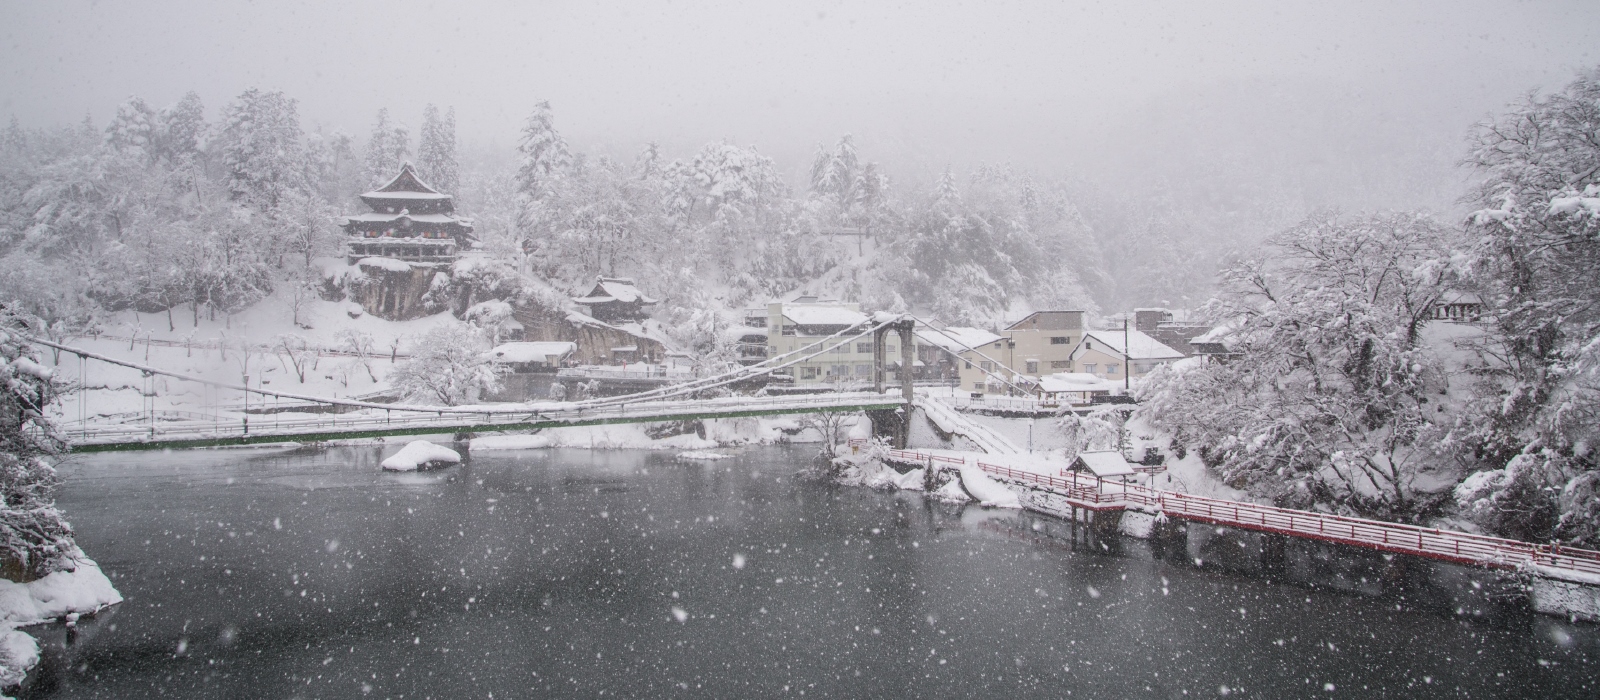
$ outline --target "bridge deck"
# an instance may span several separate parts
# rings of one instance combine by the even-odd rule
[[[1326,541],[1477,566],[1514,570],[1532,564],[1540,574],[1590,580],[1600,576],[1600,551],[1532,543],[1469,533],[1197,496],[1074,473],[1047,475],[981,460],[975,464],[988,474],[1033,492],[1023,502],[1030,509],[1061,517],[1069,506],[1095,511],[1144,510],[1187,520]],[[911,450],[889,450],[886,459],[908,464],[960,465],[963,459]]]
[[[309,418],[258,417],[257,421],[180,421],[135,427],[113,426],[67,431],[70,449],[74,452],[194,448],[289,442],[317,442],[333,440],[431,434],[519,431],[613,424],[868,410],[893,410],[903,405],[898,396],[869,393],[771,397],[735,397],[705,400],[648,402],[595,408],[542,404],[523,407],[485,406],[483,411],[448,409],[437,414],[405,413],[394,415],[354,414],[327,414]]]

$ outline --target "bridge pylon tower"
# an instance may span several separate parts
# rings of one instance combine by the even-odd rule
[[[898,333],[900,346],[899,377],[904,408],[894,441],[896,449],[904,449],[908,441],[912,417],[912,403],[914,398],[915,330],[915,320],[908,317],[901,320],[885,324],[875,330],[873,334],[874,373],[874,392],[881,394],[886,393],[888,363],[886,342],[889,332]]]

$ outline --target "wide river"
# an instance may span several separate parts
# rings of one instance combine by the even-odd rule
[[[193,698],[842,697],[1116,698],[1121,697],[1600,697],[1600,636],[1594,626],[1530,614],[1519,602],[1456,602],[1362,576],[1359,584],[1276,583],[1237,568],[1194,565],[1189,555],[1157,556],[1159,547],[1133,539],[1074,540],[1064,523],[1028,514],[932,503],[917,495],[830,486],[795,476],[812,459],[813,447],[761,447],[715,462],[685,462],[669,452],[560,450],[476,453],[461,467],[415,474],[381,473],[379,448],[196,451],[80,457],[63,466],[62,504],[86,551],[100,562],[128,600],[69,634],[59,626],[38,627],[46,658],[24,698]],[[1494,588],[1492,577],[1462,570],[1460,600]]]

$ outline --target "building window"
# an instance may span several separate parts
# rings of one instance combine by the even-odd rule
[[[1049,342],[1053,345],[1064,345],[1069,344],[1070,337],[1062,337],[1059,336],[1055,337],[1051,337]]]
[[[819,371],[819,367],[801,367],[801,372],[800,379],[813,379],[817,378]]]
[[[965,365],[965,369],[970,370],[974,367],[971,360],[964,360]]]
[[[830,349],[830,352],[836,354],[844,354],[849,352],[849,344],[841,344]]]
[[[1039,365],[1038,360],[1026,360],[1026,374],[1037,374]]]
[[[1113,375],[1117,374],[1118,370],[1118,364],[1114,363],[1107,363],[1106,368],[1106,375]]]
[[[989,361],[980,361],[980,369],[986,372],[992,370],[992,363]]]
[[[856,352],[860,354],[870,354],[873,352],[872,347],[872,343],[868,342],[858,342],[856,345]]]
[[[973,390],[981,391],[985,389],[985,383],[982,381],[977,381],[973,383]]]
[[[868,364],[855,365],[855,371],[858,376],[869,376],[872,374],[873,366]]]
[[[1093,374],[1098,371],[1098,365],[1091,363],[1083,365],[1083,371],[1086,373]]]
[[[897,346],[892,345],[888,345],[885,351],[889,354],[893,354],[898,351]]]
[[[781,334],[785,336],[792,336],[796,335],[796,327],[793,325],[783,325],[782,328]]]
[[[1050,362],[1050,367],[1053,369],[1070,369],[1071,365],[1071,360],[1054,360]]]

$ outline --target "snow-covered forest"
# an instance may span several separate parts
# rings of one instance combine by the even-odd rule
[[[631,158],[583,153],[564,138],[558,111],[543,101],[527,116],[513,151],[466,155],[457,146],[455,110],[428,105],[415,136],[399,115],[377,108],[365,137],[306,128],[293,95],[251,88],[211,110],[193,93],[166,107],[130,97],[109,121],[23,129],[13,117],[0,140],[0,292],[61,337],[90,332],[110,314],[129,309],[162,317],[170,327],[234,315],[276,292],[295,299],[334,294],[321,261],[342,254],[338,215],[361,211],[356,195],[383,183],[406,161],[428,182],[459,197],[459,211],[475,219],[482,255],[451,277],[473,300],[555,304],[599,274],[630,276],[664,301],[654,314],[681,347],[706,357],[724,356],[741,308],[800,290],[961,324],[995,328],[1033,309],[1125,310],[1135,305],[1193,306],[1224,327],[1215,335],[1240,356],[1235,363],[1182,364],[1154,378],[1143,391],[1152,421],[1238,486],[1283,504],[1418,521],[1450,516],[1505,536],[1595,544],[1600,536],[1596,465],[1590,451],[1595,411],[1593,243],[1597,215],[1594,72],[1558,92],[1530,97],[1476,128],[1461,155],[1479,185],[1462,194],[1466,219],[1446,214],[1308,212],[1264,196],[1245,229],[1280,226],[1262,249],[1247,232],[1224,240],[1162,197],[1111,196],[1087,178],[1046,177],[1003,165],[930,172],[924,183],[901,184],[850,134],[818,147],[807,168],[777,163],[754,147],[723,141],[675,154],[652,143]],[[1434,304],[1466,293],[1486,302],[1485,320],[1471,333],[1426,322]]]
[[[900,184],[850,134],[818,146],[803,182],[787,182],[781,166],[752,146],[714,141],[693,152],[669,153],[652,143],[630,159],[589,155],[570,148],[549,103],[529,115],[512,152],[458,154],[454,111],[428,106],[416,135],[386,109],[378,109],[364,138],[306,129],[289,94],[251,89],[210,113],[194,93],[165,108],[130,97],[108,122],[25,129],[13,119],[4,132],[0,223],[5,295],[68,327],[90,327],[99,313],[124,309],[208,318],[237,312],[279,287],[314,286],[320,273],[315,259],[343,252],[337,217],[363,210],[354,196],[388,180],[403,162],[413,162],[427,182],[458,197],[462,210],[476,221],[484,252],[516,268],[525,253],[540,282],[568,291],[598,274],[631,276],[664,300],[663,317],[703,351],[732,311],[801,289],[885,309],[916,309],[947,323],[994,325],[1039,308],[1113,309],[1142,304],[1188,305],[1207,296],[1213,268],[1237,243],[1204,244],[1196,224],[1174,208],[1110,195],[1087,180],[1040,176],[1004,165],[927,172],[926,183]],[[1255,229],[1285,216],[1275,209]]]
[[[1183,448],[1196,451],[1230,483],[1285,505],[1420,522],[1456,517],[1456,524],[1519,539],[1600,545],[1600,467],[1593,449],[1600,406],[1600,321],[1595,270],[1600,269],[1600,71],[1591,70],[1559,91],[1532,95],[1474,128],[1463,160],[1479,184],[1462,198],[1474,210],[1461,221],[1444,220],[1419,213],[1317,215],[1271,238],[1265,250],[1223,270],[1218,294],[1205,308],[1235,358],[1213,363],[1183,362],[1163,370],[1142,387],[1145,413]],[[1436,310],[1465,298],[1483,301],[1482,316],[1470,324],[1439,323]]]

